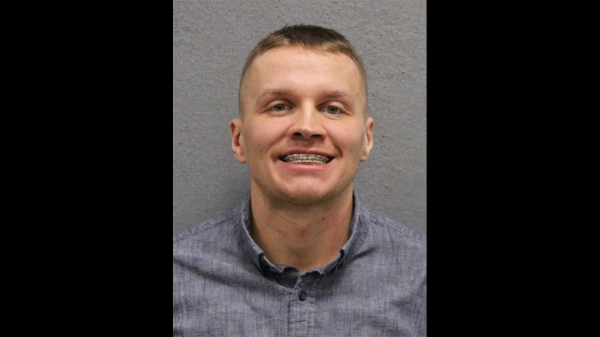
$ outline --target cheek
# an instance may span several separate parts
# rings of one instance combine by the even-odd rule
[[[365,131],[360,127],[349,125],[339,127],[335,134],[336,135],[335,142],[349,154],[357,155],[362,153],[363,148],[365,145]]]
[[[278,134],[276,126],[271,123],[254,123],[251,125],[249,125],[248,131],[245,138],[246,140],[246,148],[249,153],[254,153],[255,155],[264,154],[268,152],[273,146],[276,142],[278,138],[277,136]]]

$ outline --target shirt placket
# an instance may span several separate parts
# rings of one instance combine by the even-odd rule
[[[299,277],[293,289],[290,304],[289,327],[289,337],[300,337],[311,336],[311,331],[314,326],[315,304],[316,286],[319,275],[318,273],[311,273]]]

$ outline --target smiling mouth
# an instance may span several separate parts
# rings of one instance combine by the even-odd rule
[[[316,154],[293,154],[289,155],[280,157],[281,160],[285,162],[304,164],[317,164],[321,165],[329,163],[333,158],[329,157]]]

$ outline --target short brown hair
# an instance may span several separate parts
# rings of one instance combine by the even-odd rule
[[[241,95],[242,83],[247,72],[255,58],[276,47],[301,45],[309,49],[332,53],[341,53],[349,57],[354,61],[360,72],[364,82],[365,92],[367,92],[367,80],[365,68],[362,60],[348,40],[343,35],[332,29],[324,28],[319,26],[299,24],[300,25],[286,26],[279,30],[271,33],[261,40],[250,53],[244,66],[240,80],[239,94],[240,108],[240,115],[242,114]]]

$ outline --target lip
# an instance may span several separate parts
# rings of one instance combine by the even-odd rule
[[[320,172],[322,172],[318,174],[323,174],[328,171],[331,166],[330,164],[335,161],[335,157],[329,153],[322,151],[318,150],[296,149],[291,149],[284,152],[278,158],[277,163],[287,170],[300,174],[303,172],[307,173],[310,172],[313,174]],[[325,164],[302,164],[300,163],[286,162],[281,159],[286,156],[292,154],[313,154],[325,156],[330,158],[329,162]]]
[[[276,166],[284,170],[282,172],[286,172],[295,176],[302,175],[309,173],[313,178],[315,174],[320,175],[326,174],[331,171],[333,167],[331,164],[334,160],[331,161],[326,164],[305,164],[289,162],[285,162],[281,160],[277,160]]]
[[[336,159],[333,155],[326,152],[317,150],[297,149],[292,149],[286,151],[277,157],[280,158],[293,154],[312,154],[324,156],[331,158],[331,160]]]

